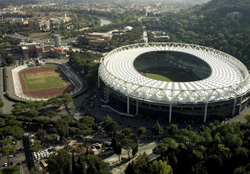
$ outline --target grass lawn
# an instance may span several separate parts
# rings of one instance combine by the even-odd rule
[[[13,167],[7,167],[0,170],[0,174],[20,174],[20,168],[16,166],[11,166]]]
[[[40,33],[32,33],[28,36],[31,38],[42,39],[48,39],[52,37],[49,36],[50,32],[42,32]]]
[[[43,89],[54,88],[58,87],[62,87],[68,84],[65,83],[67,82],[63,82],[59,76],[59,74],[54,71],[45,71],[47,72],[29,73],[24,74],[25,79],[28,90],[29,91],[33,91]]]
[[[156,72],[158,73],[146,73],[146,77],[157,80],[165,81],[174,82],[186,82],[191,80],[187,77],[187,75],[186,74],[176,73],[172,73],[168,72],[164,73],[165,72],[160,73]]]

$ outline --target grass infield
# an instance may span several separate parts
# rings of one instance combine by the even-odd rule
[[[46,71],[46,72],[28,73],[24,74],[25,81],[28,89],[28,91],[34,91],[38,90],[43,89],[53,88],[66,86],[67,84],[61,80],[63,79],[60,78],[60,74],[54,71]]]
[[[175,82],[185,82],[190,81],[190,80],[186,74],[177,73],[165,72],[158,72],[160,73],[156,72],[158,73],[145,73],[145,76],[152,79],[164,81]]]

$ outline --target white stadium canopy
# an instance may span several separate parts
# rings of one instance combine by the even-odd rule
[[[191,44],[175,43],[141,43],[121,47],[114,50],[105,56],[99,68],[99,76],[106,85],[114,90],[119,92],[126,96],[141,100],[160,103],[179,103],[183,104],[200,103],[208,103],[229,100],[245,94],[250,91],[250,77],[247,68],[237,59],[223,52],[210,48]],[[144,76],[135,69],[134,64],[135,59],[141,54],[154,51],[174,51],[189,54],[198,57],[207,63],[211,69],[211,75],[203,80],[187,82],[171,82],[155,80]]]

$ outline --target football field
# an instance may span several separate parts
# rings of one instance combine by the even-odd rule
[[[68,85],[64,82],[62,80],[59,76],[60,74],[52,70],[53,71],[40,72],[28,73],[24,74],[25,80],[28,90],[29,91],[34,91],[44,89],[60,87],[62,87]]]
[[[168,72],[159,72],[155,73],[151,72],[152,73],[144,73],[146,74],[145,76],[152,79],[164,81],[175,82],[185,82],[190,81],[189,76],[188,78],[187,74],[180,73],[176,72],[178,73]]]

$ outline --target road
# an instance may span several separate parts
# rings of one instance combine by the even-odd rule
[[[160,143],[160,140],[140,140],[139,142],[138,155],[141,154],[145,153],[151,156],[149,157],[153,158],[157,156],[152,154],[152,150]],[[120,166],[114,166],[117,164],[118,160],[118,156],[115,154],[103,160],[106,162],[110,164],[111,168],[111,172],[114,174],[124,174],[124,170],[126,169],[127,165],[127,163],[124,164]],[[121,155],[121,157],[125,158],[129,158],[128,157],[127,151],[123,151]],[[132,150],[130,150],[130,157],[132,154]]]

